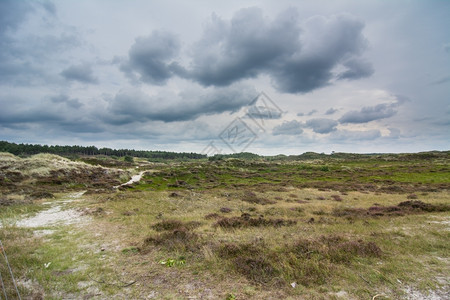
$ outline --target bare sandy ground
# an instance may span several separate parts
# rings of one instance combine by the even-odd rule
[[[143,174],[147,171],[141,171],[139,174],[135,175],[133,175],[131,179],[127,182],[117,186],[114,186],[114,188],[119,188],[119,187],[135,183],[135,182],[139,182],[142,178]]]
[[[60,225],[66,225],[78,223],[86,220],[87,217],[82,215],[82,212],[78,211],[74,209],[64,209],[65,204],[75,201],[81,197],[85,193],[84,192],[72,193],[65,197],[62,201],[50,202],[44,204],[51,204],[51,207],[48,209],[40,212],[34,216],[17,221],[15,225],[19,227],[31,228],[46,227]]]
[[[75,201],[80,198],[81,198],[85,191],[73,193],[66,196],[63,200],[54,202],[47,202],[42,204],[49,204],[52,206],[48,209],[40,212],[37,215],[17,221],[15,225],[19,227],[31,228],[46,227],[60,225],[66,225],[78,223],[85,221],[89,218],[82,213],[84,212],[73,209],[64,209],[65,204]],[[115,188],[137,182],[141,180],[143,175],[146,171],[142,171],[138,174],[133,176],[128,182],[114,187]],[[41,232],[46,232],[41,230]]]
[[[29,228],[42,227],[53,226],[58,224],[62,224],[67,225],[76,223],[80,221],[81,216],[80,212],[73,209],[63,210],[61,206],[54,206],[47,210],[43,211],[32,217],[18,221],[15,226]]]

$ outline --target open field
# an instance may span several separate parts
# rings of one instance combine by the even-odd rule
[[[53,155],[39,155],[28,158],[21,158],[8,154],[0,154],[0,235],[23,298],[36,299],[445,299],[450,297],[450,155],[447,151],[413,155],[333,156],[296,159],[266,159],[244,160],[230,158],[155,164],[138,158],[129,164],[99,157],[73,161]],[[14,300],[14,287],[2,260],[0,269],[8,294]],[[147,171],[139,182],[113,189],[141,171]]]

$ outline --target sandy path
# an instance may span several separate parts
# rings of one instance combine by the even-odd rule
[[[25,219],[19,220],[21,221],[16,222],[16,226],[21,227],[25,227],[29,228],[38,227],[53,226],[61,223],[65,225],[68,224],[72,224],[78,222],[78,218],[81,216],[79,212],[73,209],[66,210],[62,210],[61,206],[54,206],[47,210],[43,211],[39,213],[35,216]]]
[[[61,225],[65,225],[72,224],[80,222],[84,217],[81,212],[74,209],[64,209],[64,205],[68,203],[72,202],[80,198],[84,194],[84,190],[83,192],[74,193],[67,196],[61,201],[49,202],[44,203],[53,205],[50,208],[40,212],[34,216],[28,218],[22,219],[16,222],[16,226],[21,227],[31,228],[52,226]]]
[[[81,222],[86,217],[82,216],[82,212],[74,209],[64,209],[65,204],[72,202],[82,197],[85,191],[74,193],[68,195],[60,201],[42,203],[51,205],[50,208],[40,212],[36,215],[28,218],[22,219],[16,222],[16,226],[21,227],[31,228],[52,226],[61,225],[67,225]],[[131,184],[140,181],[142,177],[146,171],[142,171],[138,174],[133,176],[128,182],[114,187],[115,188],[122,186]]]
[[[113,187],[115,188],[119,188],[119,187],[135,183],[135,182],[139,182],[141,180],[144,173],[148,171],[141,171],[139,174],[135,175],[133,175],[129,181],[120,185],[116,186]]]
[[[36,215],[28,218],[22,219],[16,222],[16,226],[21,227],[31,228],[52,226],[61,225],[67,225],[81,222],[86,217],[82,216],[82,212],[74,209],[64,209],[64,205],[68,203],[72,202],[82,197],[85,191],[74,193],[68,195],[60,201],[50,202],[46,202],[42,204],[49,204],[52,206],[50,208],[40,212]],[[142,177],[146,171],[141,171],[138,175],[133,175],[131,179],[127,182],[123,184],[113,187],[118,188],[121,186],[128,185],[140,181]]]

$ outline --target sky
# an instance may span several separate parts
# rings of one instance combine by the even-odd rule
[[[0,0],[0,139],[12,142],[57,145],[93,145],[101,147],[205,153],[209,155],[247,151],[264,155],[299,154],[309,151],[321,152],[386,153],[450,150],[450,0],[405,1],[344,0],[292,1],[188,1],[88,0],[36,1]]]

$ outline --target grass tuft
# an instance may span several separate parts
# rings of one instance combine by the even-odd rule
[[[151,227],[157,231],[169,231],[186,229],[190,230],[198,227],[202,224],[201,223],[196,221],[186,222],[182,222],[178,220],[172,219],[169,219],[158,222]]]
[[[161,246],[162,247],[169,251],[194,252],[200,249],[199,236],[195,233],[186,228],[181,228],[151,236],[145,239],[142,251],[144,254],[148,250],[148,246],[151,245]]]
[[[248,214],[244,213],[239,217],[234,217],[226,218],[228,217],[223,217],[216,222],[214,226],[229,229],[235,228],[258,227],[263,227],[261,226],[267,227],[271,226],[272,227],[291,226],[297,223],[295,220],[275,219],[265,218],[263,217],[253,218]]]

